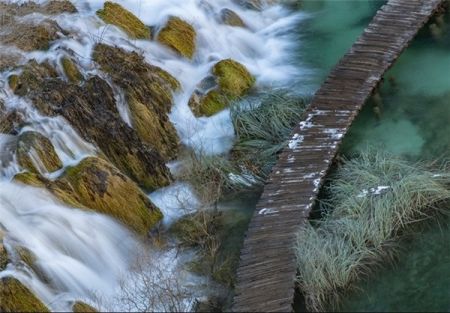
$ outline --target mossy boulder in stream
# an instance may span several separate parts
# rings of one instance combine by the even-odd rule
[[[62,202],[71,206],[83,209],[88,209],[111,216],[118,220],[139,234],[144,235],[162,219],[162,214],[159,209],[152,204],[148,198],[132,180],[120,172],[118,169],[108,162],[100,158],[94,157],[89,157],[80,162],[78,165],[67,169],[63,175],[55,181],[50,181],[38,174],[27,172],[17,174],[14,178],[15,181],[36,187],[45,188],[49,191]]]
[[[21,167],[35,173],[44,172],[53,172],[62,168],[62,163],[55,151],[54,147],[48,138],[37,132],[28,131],[21,134],[18,139],[17,144],[16,153],[18,162]]]
[[[225,8],[220,11],[220,21],[224,24],[231,26],[237,27],[241,27],[245,28],[246,26],[242,19],[241,18],[237,13],[230,9],[226,8]]]
[[[168,185],[171,179],[171,175],[165,165],[166,159],[159,152],[155,144],[143,141],[135,130],[125,123],[119,114],[113,90],[106,81],[97,76],[91,78],[81,85],[61,80],[55,77],[54,70],[45,63],[41,64],[33,61],[24,67],[23,71],[18,80],[18,87],[14,93],[23,96],[28,96],[41,113],[51,116],[61,116],[68,120],[71,124],[85,140],[96,145],[113,164],[147,190],[151,190]],[[166,107],[161,110],[168,110]]]
[[[151,32],[149,27],[148,27],[132,13],[127,10],[120,5],[107,0],[104,5],[104,9],[97,11],[97,15],[106,23],[114,25],[118,27],[127,33],[131,38],[138,39],[151,39]]]
[[[78,82],[82,81],[83,77],[83,76],[80,72],[77,66],[73,61],[73,60],[68,57],[63,57],[61,61],[62,66],[65,74],[70,82],[78,83]]]
[[[188,103],[196,116],[211,116],[224,109],[233,101],[246,94],[250,88],[254,85],[255,79],[243,65],[231,59],[228,59],[217,62],[213,68],[212,72],[215,77],[217,86],[203,94],[198,95],[194,94]]]
[[[167,23],[161,30],[158,35],[157,40],[161,43],[169,47],[177,52],[181,55],[187,58],[191,59],[194,55],[196,48],[196,34],[195,30],[192,25],[181,19],[177,17],[170,17]]]
[[[0,279],[0,312],[50,312],[46,306],[26,287],[22,283],[16,279],[11,277],[5,277]]]
[[[94,60],[100,65],[102,70],[110,75],[114,83],[123,89],[125,93],[125,97],[129,106],[133,126],[140,138],[157,149],[160,154],[164,157],[166,161],[174,158],[178,152],[179,140],[176,130],[169,120],[168,115],[172,107],[173,100],[172,95],[173,91],[180,89],[180,83],[171,75],[162,69],[158,67],[146,63],[142,56],[134,52],[127,52],[122,49],[102,44],[95,46],[94,55]]]
[[[91,313],[98,312],[96,309],[89,305],[83,302],[79,301],[78,301],[73,305],[72,309],[74,313]]]
[[[7,26],[0,36],[0,43],[7,45],[15,46],[18,48],[28,52],[36,50],[48,50],[51,42],[59,38],[58,33],[60,29],[57,23],[52,21],[45,21],[37,25],[29,24],[15,24]]]
[[[144,235],[162,219],[162,214],[159,209],[154,206],[147,197],[134,182],[124,175],[116,168],[107,162],[99,158],[90,157],[85,159],[79,164],[73,168],[69,168],[61,179],[68,182],[73,189],[81,204],[98,212],[106,214],[114,217],[140,234]]]

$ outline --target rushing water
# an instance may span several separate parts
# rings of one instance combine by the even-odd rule
[[[13,260],[0,277],[12,275],[26,285],[53,311],[70,310],[72,302],[80,299],[105,309],[118,310],[157,310],[168,309],[163,303],[166,299],[157,292],[167,285],[157,283],[182,280],[184,287],[201,284],[202,280],[181,272],[178,267],[189,255],[177,253],[175,249],[160,250],[136,239],[133,234],[111,218],[63,205],[42,189],[27,187],[11,182],[12,176],[21,171],[8,147],[15,137],[0,134],[0,230],[5,232],[4,244]],[[175,95],[175,103],[170,117],[184,145],[193,149],[213,154],[228,152],[235,138],[228,110],[209,118],[195,118],[186,103],[197,84],[207,75],[218,60],[231,58],[244,64],[256,78],[258,88],[277,88],[305,80],[310,72],[297,61],[294,67],[291,55],[300,42],[293,35],[293,29],[306,15],[275,4],[268,6],[260,12],[244,9],[230,0],[201,1],[197,0],[122,0],[116,1],[138,16],[148,25],[161,27],[173,14],[191,23],[197,31],[197,51],[192,61],[181,58],[155,41],[131,40],[119,28],[104,25],[94,13],[103,6],[104,0],[72,0],[80,12],[69,16],[65,14],[52,17],[64,29],[75,35],[63,37],[52,44],[48,52],[21,52],[24,62],[35,58],[38,62],[47,61],[63,73],[60,60],[67,52],[75,56],[84,76],[102,74],[93,65],[91,54],[96,43],[101,42],[140,52],[149,63],[162,67],[176,77],[182,85],[182,91]],[[15,97],[7,85],[7,76],[15,72],[0,73],[0,96],[7,108],[21,108],[28,126],[20,131],[33,130],[40,132],[50,139],[65,167],[77,164],[84,157],[97,154],[97,149],[83,140],[62,117],[50,118],[38,113],[27,100]],[[186,183],[178,182],[149,196],[164,213],[166,225],[197,208],[199,204]],[[248,28],[231,27],[219,23],[215,17],[225,7],[232,9],[241,16]],[[124,121],[131,125],[127,104],[120,89],[113,87],[119,112]],[[33,268],[20,261],[16,251],[20,246],[28,249],[35,257]],[[145,255],[147,271],[135,265],[138,251]],[[152,283],[154,295],[142,294],[141,283]],[[48,17],[37,13],[22,18],[38,22]],[[145,302],[133,307],[133,297],[139,298],[146,297]],[[194,287],[190,293],[193,297],[203,294],[198,287]],[[51,179],[58,177],[62,171],[52,173],[41,173]],[[177,309],[191,306],[189,300]],[[0,46],[5,51],[13,48]],[[126,297],[131,301],[120,301]]]

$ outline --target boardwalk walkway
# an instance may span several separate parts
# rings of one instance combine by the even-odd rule
[[[294,294],[294,282],[296,274],[296,263],[293,249],[295,234],[298,228],[306,222],[323,180],[337,152],[341,139],[347,131],[352,122],[385,73],[441,4],[443,0],[390,0],[377,13],[370,24],[348,52],[340,61],[317,92],[307,112],[307,118],[295,128],[288,146],[284,149],[268,181],[248,229],[242,250],[237,276],[236,294],[233,305],[233,311],[291,311]]]

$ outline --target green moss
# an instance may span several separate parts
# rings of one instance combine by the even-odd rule
[[[1,228],[0,229],[0,271],[3,271],[6,267],[8,263],[8,255],[6,249],[3,244],[3,232]]]
[[[83,77],[76,65],[70,58],[66,57],[65,57],[61,59],[62,66],[66,75],[70,82],[78,83],[78,82],[82,81]]]
[[[191,59],[194,55],[196,47],[196,33],[193,27],[188,23],[177,17],[171,17],[165,26],[160,32],[158,36],[158,41],[176,51],[183,56]]]
[[[89,305],[83,302],[78,301],[73,305],[73,309],[72,307],[74,313],[91,313],[98,312],[96,309]]]
[[[162,213],[150,202],[148,198],[139,188],[135,183],[106,161],[98,158],[91,157],[85,159],[77,166],[67,169],[62,180],[68,182],[73,189],[82,204],[86,207],[101,213],[107,214],[114,217],[140,234],[144,235],[162,219]]]
[[[18,139],[16,152],[19,165],[23,168],[35,173],[39,173],[39,167],[43,166],[43,170],[50,172],[53,172],[62,168],[62,163],[55,151],[53,146],[49,139],[37,132],[28,131],[21,134]],[[35,161],[33,157],[36,157],[40,160]],[[39,165],[36,164],[38,161]]]
[[[201,96],[197,100],[197,96],[192,96],[189,102],[191,108],[196,116],[210,116],[219,112],[229,106],[231,102],[246,94],[250,88],[254,85],[255,79],[242,64],[230,59],[226,59],[216,63],[212,70],[218,85],[218,87],[209,92],[205,95]]]
[[[15,278],[5,277],[0,280],[0,312],[50,312],[46,306],[27,288],[19,281]]]
[[[17,75],[12,75],[8,77],[8,83],[10,88],[14,91],[18,88],[19,84],[19,76]]]
[[[151,39],[151,32],[149,28],[133,14],[118,4],[108,1],[104,5],[104,9],[97,11],[97,15],[106,23],[116,25],[128,34],[131,38],[138,39]]]
[[[200,101],[200,103],[196,110],[197,115],[211,116],[221,111],[226,108],[229,104],[230,98],[222,93],[218,90],[212,90],[205,95]]]
[[[255,82],[254,78],[243,65],[235,61],[230,59],[226,59],[219,62],[214,66],[213,70],[213,74],[217,77],[219,86],[223,92],[231,96],[237,97],[241,96],[249,90],[253,86]]]
[[[0,40],[4,43],[8,45],[14,45],[20,49],[28,52],[36,50],[48,50],[50,46],[50,43],[58,38],[58,28],[56,23],[43,23],[38,25],[21,24],[15,25],[13,29],[3,35],[0,35]]]

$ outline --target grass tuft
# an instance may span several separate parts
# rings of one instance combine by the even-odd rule
[[[314,311],[334,310],[338,308],[343,295],[353,289],[355,282],[365,278],[386,262],[394,262],[399,249],[399,243],[403,236],[413,233],[416,225],[446,212],[443,208],[448,208],[450,197],[450,174],[448,170],[434,171],[421,164],[412,164],[385,154],[369,151],[356,158],[348,161],[337,172],[329,187],[330,198],[328,208],[322,219],[300,229],[297,236],[296,251],[299,272],[298,283],[304,295],[308,309]]]

